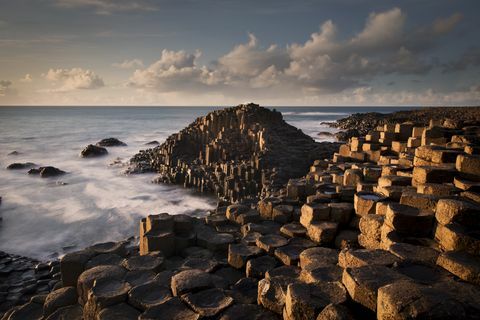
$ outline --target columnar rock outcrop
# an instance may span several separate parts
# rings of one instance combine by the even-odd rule
[[[267,195],[270,190],[277,189],[290,178],[302,176],[313,159],[328,157],[334,152],[330,143],[317,143],[298,129],[286,123],[279,112],[250,103],[212,112],[205,116],[197,119],[191,124],[179,132],[170,136],[162,145],[140,152],[131,159],[132,167],[127,171],[133,173],[147,171],[154,171],[160,173],[156,181],[181,184],[187,187],[193,187],[203,192],[212,192],[219,197],[232,202],[248,198],[256,198],[259,194]]]
[[[353,138],[329,160],[316,160],[303,178],[293,179],[258,202],[228,203],[220,201],[218,207],[203,218],[170,215],[165,213],[148,216],[140,221],[140,244],[138,248],[127,242],[100,244],[66,256],[61,260],[62,288],[52,292],[43,300],[44,319],[55,319],[61,316],[73,319],[115,319],[121,315],[126,319],[282,319],[287,320],[322,319],[477,319],[480,312],[480,271],[479,230],[480,200],[478,184],[480,180],[478,145],[480,126],[454,127],[449,120],[422,128],[410,123],[381,126],[364,137]],[[9,312],[10,319],[39,313],[41,303],[31,303]],[[74,302],[75,292],[79,303]]]

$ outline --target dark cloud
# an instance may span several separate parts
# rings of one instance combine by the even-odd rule
[[[471,47],[463,53],[459,59],[450,62],[443,65],[443,73],[447,73],[465,70],[468,66],[480,66],[480,47]]]

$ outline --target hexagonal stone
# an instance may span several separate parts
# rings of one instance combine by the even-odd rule
[[[339,282],[326,282],[319,285],[298,283],[290,284],[287,289],[285,308],[285,312],[290,319],[314,319],[317,314],[327,305],[331,303],[339,304],[345,302],[347,298],[346,291],[343,285]]]
[[[59,289],[52,291],[46,298],[43,309],[43,313],[44,317],[47,317],[58,309],[68,306],[72,305],[77,304],[78,296],[75,287],[64,287]]]
[[[32,302],[27,302],[29,303],[24,304],[13,309],[13,312],[8,316],[8,320],[14,320],[35,319],[41,319],[42,317],[42,306],[43,305]]]
[[[128,283],[122,280],[109,278],[102,278],[95,281],[93,286],[89,292],[87,301],[84,307],[84,318],[89,319],[93,319],[103,309],[109,306],[120,303],[126,300],[129,291],[131,287]]]
[[[237,216],[236,221],[238,224],[243,225],[250,223],[254,223],[259,221],[260,220],[260,216],[257,210],[250,210]]]
[[[228,252],[228,263],[232,266],[239,269],[244,267],[247,261],[252,258],[259,256],[263,253],[262,249],[256,246],[248,246],[241,244],[230,244]]]
[[[458,224],[453,223],[447,225],[437,224],[435,232],[435,240],[440,244],[441,248],[447,251],[465,251],[476,255],[480,255],[480,236],[479,232],[475,230],[471,230]]]
[[[409,262],[416,263],[420,263],[428,265],[435,265],[437,258],[440,253],[436,250],[432,248],[423,246],[419,246],[406,243],[394,243],[388,247],[388,251],[390,252],[404,261]]]
[[[357,192],[354,197],[354,206],[356,214],[359,215],[374,214],[376,207],[376,203],[384,200],[385,198],[381,195],[376,193],[368,192]]]
[[[270,256],[264,256],[248,260],[246,264],[246,276],[260,279],[264,277],[266,272],[274,268],[278,265],[278,260]]]
[[[309,204],[304,204],[301,209],[301,213],[300,222],[306,229],[308,226],[314,222],[317,222],[327,220],[330,218],[330,208],[327,204],[314,203]]]
[[[170,287],[172,278],[175,274],[175,272],[168,270],[166,270],[159,273],[155,276],[153,280],[158,283],[165,287]]]
[[[210,225],[215,227],[217,226],[224,225],[228,223],[228,220],[225,215],[221,214],[214,214],[216,215],[212,215],[205,217],[205,221],[207,225]]]
[[[144,313],[139,316],[139,320],[169,319],[174,320],[197,320],[200,316],[189,308],[177,297],[174,297],[160,304],[158,304],[147,309]]]
[[[275,277],[271,278],[266,278],[259,281],[258,286],[258,295],[257,300],[259,305],[260,304],[265,308],[278,314],[281,315],[285,304],[285,298],[287,291],[288,285],[294,282],[291,278],[281,277]]]
[[[223,314],[220,320],[278,320],[278,316],[275,314],[265,309],[260,306],[252,304],[235,304],[226,310]]]
[[[197,233],[197,244],[212,251],[228,251],[228,245],[234,242],[234,238],[231,234],[227,233],[218,233],[212,230],[206,230]]]
[[[271,197],[269,198],[265,198],[259,201],[257,207],[260,214],[263,219],[269,220],[273,217],[272,216],[273,207],[280,204],[281,200],[277,198]]]
[[[106,254],[100,254],[95,256],[86,263],[85,268],[85,269],[89,269],[100,265],[119,265],[122,263],[123,259],[122,257],[116,254],[108,253],[104,253]]]
[[[161,251],[164,256],[168,257],[172,256],[175,252],[175,233],[168,231],[153,229],[147,232],[146,232],[144,236],[140,238],[140,254],[143,255],[147,254],[151,252]],[[172,221],[173,224],[173,218]]]
[[[164,259],[163,255],[159,252],[150,252],[149,254],[141,256],[132,256],[126,259],[122,262],[122,266],[126,268],[127,270],[132,271],[146,271],[159,272],[162,268],[163,263]]]
[[[213,276],[205,271],[194,269],[190,269],[188,270],[182,271],[174,275],[171,279],[171,286],[172,292],[174,296],[178,296],[186,293],[215,287],[214,282]]]
[[[361,235],[359,231],[357,230],[350,230],[346,229],[340,231],[335,238],[334,245],[335,243],[335,248],[339,249],[343,249],[358,248],[359,246],[359,236]]]
[[[73,319],[77,320],[83,319],[83,310],[80,305],[76,304],[77,305],[73,305],[64,307],[58,309],[49,316],[44,319],[46,320],[56,320]]]
[[[176,234],[186,234],[190,233],[193,229],[193,219],[191,216],[184,214],[178,214],[173,216],[174,224],[174,230]]]
[[[368,265],[377,265],[390,266],[397,262],[400,262],[400,259],[391,253],[387,251],[379,249],[375,250],[361,249],[355,249],[353,250],[345,250],[341,251],[338,257],[338,265],[344,268],[353,268],[360,267]]]
[[[203,258],[208,259],[212,257],[213,256],[213,252],[205,248],[193,246],[189,247],[188,247],[183,250],[181,256],[185,258]]]
[[[219,269],[215,271],[214,275],[218,280],[215,281],[216,287],[226,288],[231,286],[237,282],[242,278],[244,277],[244,276],[243,272],[234,268],[228,266]]]
[[[154,272],[137,270],[138,271],[130,271],[126,273],[125,277],[125,281],[127,282],[133,287],[144,284],[151,281],[155,278],[156,274]]]
[[[300,253],[305,249],[303,246],[295,245],[289,245],[291,244],[284,246],[276,249],[274,253],[276,257],[286,265],[292,266],[293,265],[297,266],[299,259]]]
[[[385,218],[385,224],[387,224],[401,235],[405,235],[421,237],[426,237],[430,235],[432,231],[434,216],[433,212],[421,210],[410,206],[400,204],[390,203],[388,207]]]
[[[373,311],[376,311],[377,303],[377,290],[382,287],[395,281],[408,279],[407,277],[384,266],[380,265],[367,265],[356,268],[346,268],[343,273],[342,282],[352,299]]]
[[[337,304],[329,304],[323,309],[317,317],[316,320],[353,320],[354,318],[352,314],[348,308],[343,305]]]
[[[278,248],[287,245],[288,241],[287,239],[279,235],[271,234],[267,234],[269,235],[264,235],[258,238],[256,242],[256,245],[260,248],[264,250],[269,254],[273,254],[276,248]]]
[[[309,267],[301,271],[299,278],[302,281],[306,283],[319,283],[335,281],[341,281],[343,269],[340,267],[335,265],[327,266],[321,266],[309,265]]]
[[[291,238],[296,237],[302,237],[306,235],[306,229],[300,224],[293,222],[295,223],[292,223],[286,224],[281,227],[280,232],[284,235]]]
[[[445,225],[451,223],[457,223],[468,226],[480,226],[480,206],[474,204],[470,202],[453,199],[440,199],[437,204],[435,217],[439,223]]]
[[[166,287],[155,281],[151,281],[142,285],[134,287],[128,294],[128,303],[140,310],[145,310],[157,304],[163,303],[171,297],[170,289]]]
[[[242,243],[248,246],[255,246],[256,244],[257,239],[263,235],[258,232],[250,232],[245,235],[244,236],[241,241],[242,241]]]
[[[456,276],[465,281],[470,282],[477,285],[480,285],[480,257],[463,252],[449,251],[451,252],[444,252],[438,257],[437,264]]]
[[[196,293],[191,293],[181,296],[182,300],[186,302],[191,308],[201,316],[206,317],[210,317],[214,316],[218,314],[223,310],[228,307],[233,303],[233,298],[225,294],[223,290],[216,288],[204,290]]]
[[[333,242],[335,238],[338,228],[338,223],[332,222],[317,222],[310,224],[307,228],[307,234],[309,238],[317,243],[322,244],[327,244]]]
[[[353,204],[346,202],[340,202],[338,203],[329,203],[328,205],[330,208],[330,221],[335,222],[342,224],[348,224],[349,221],[354,212],[354,208]]]
[[[272,213],[272,220],[279,223],[286,223],[291,220],[294,209],[293,206],[289,205],[278,205],[273,208]]]
[[[338,261],[338,251],[334,249],[321,247],[315,247],[313,248],[309,248],[301,252],[299,259],[299,264],[302,269],[306,269],[310,266],[314,266],[315,268],[323,266],[329,266],[336,265]]]
[[[111,265],[105,265],[103,266],[98,266],[90,269],[82,273],[78,279],[77,290],[80,304],[84,304],[87,300],[89,291],[93,286],[95,281],[98,281],[102,279],[121,279],[126,275],[126,271],[123,267]]]
[[[85,250],[69,253],[68,253],[61,259],[60,264],[62,282],[64,286],[76,286],[78,278],[85,269],[85,264],[96,254],[91,250],[85,249]]]
[[[412,281],[408,280],[394,282],[383,286],[378,289],[377,319],[408,319],[423,317],[426,319],[461,319],[466,318],[465,310],[461,304],[457,301],[448,296],[447,292],[436,290],[428,286],[423,286]]]
[[[284,266],[286,265],[278,267],[268,270],[265,274],[265,278],[271,278],[280,277],[294,279],[299,278],[301,269],[299,267],[293,266]]]
[[[229,206],[228,205],[226,212],[226,217],[231,221],[236,222],[237,217],[241,214],[248,212],[250,209],[250,207],[244,205],[238,204],[234,204]]]
[[[221,266],[221,263],[214,259],[198,258],[187,258],[181,266],[180,269],[196,269],[201,270],[207,272],[212,272],[217,269]]]
[[[249,304],[257,303],[258,283],[258,279],[247,277],[248,278],[243,278],[237,281],[231,288],[228,294],[233,297],[236,303]]]
[[[111,242],[99,243],[89,247],[88,249],[92,251],[96,254],[105,254],[109,253],[112,254],[116,254],[122,257],[126,255],[127,251],[126,250],[127,242],[123,241],[119,241],[121,242]]]

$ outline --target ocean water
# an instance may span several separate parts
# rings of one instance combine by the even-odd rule
[[[139,150],[147,148],[146,143],[155,139],[161,143],[171,134],[183,128],[197,118],[216,108],[196,107],[129,108],[71,107],[59,108],[31,107],[2,107],[0,111],[0,194],[2,201],[0,208],[0,250],[42,259],[54,258],[70,251],[103,241],[114,241],[138,234],[138,220],[149,214],[165,212],[173,214],[185,213],[195,215],[203,215],[215,206],[215,199],[177,186],[152,184],[153,174],[133,175],[127,176],[122,173],[125,168],[121,164],[111,165],[116,159],[124,163]],[[336,132],[331,128],[319,124],[323,121],[333,121],[353,113],[370,111],[391,112],[401,108],[307,108],[283,107],[276,109],[282,112],[286,121],[302,130],[318,141],[333,141],[332,137],[317,134],[322,131]],[[44,179],[26,174],[27,170],[5,170],[12,162],[32,162],[38,165],[52,165],[69,173],[63,176]],[[115,137],[126,143],[127,147],[110,147],[108,156],[90,159],[79,158],[79,153],[87,145],[108,137]],[[17,151],[19,155],[8,155],[13,151]]]

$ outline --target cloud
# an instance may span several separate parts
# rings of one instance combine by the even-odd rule
[[[85,70],[81,68],[73,68],[71,69],[50,69],[44,77],[47,80],[57,84],[61,86],[53,90],[55,91],[64,92],[79,89],[96,89],[100,88],[104,86],[104,82],[102,78],[90,70]]]
[[[158,9],[151,1],[137,0],[55,0],[55,4],[60,7],[70,8],[89,7],[94,9],[96,14],[107,15],[111,14],[115,12],[140,11],[154,11]]]
[[[16,90],[10,87],[13,85],[13,82],[9,80],[0,80],[0,98],[4,98],[9,96],[16,95]]]
[[[443,65],[443,73],[448,73],[453,72],[462,71],[466,69],[470,66],[480,66],[480,47],[470,47],[457,59],[449,62]]]
[[[19,81],[25,83],[29,83],[33,81],[33,79],[31,75],[29,74],[25,74],[25,76],[23,78],[19,79]]]
[[[121,69],[125,69],[142,68],[144,67],[143,61],[139,59],[134,59],[130,60],[124,60],[123,62],[119,63],[114,63],[113,66]]]
[[[455,13],[449,17],[445,18],[440,18],[434,21],[433,26],[433,31],[437,34],[443,34],[451,32],[455,27],[463,18],[463,14],[459,13]]]
[[[338,27],[330,20],[323,23],[318,32],[314,32],[304,43],[294,43],[282,47],[275,44],[263,46],[254,34],[248,34],[248,41],[237,45],[207,66],[199,64],[198,59],[200,52],[190,53],[182,50],[176,51],[163,50],[160,58],[147,67],[136,70],[130,78],[129,86],[159,93],[208,94],[220,93],[230,96],[243,96],[247,95],[253,99],[270,97],[283,98],[291,98],[293,94],[300,97],[336,94],[342,92],[353,92],[357,89],[362,88],[354,97],[356,102],[361,92],[364,96],[369,83],[381,76],[394,74],[405,75],[425,75],[438,65],[433,58],[428,56],[428,52],[445,33],[450,32],[461,19],[461,15],[457,14],[414,29],[407,29],[406,24],[407,15],[399,8],[393,8],[383,12],[373,12],[367,17],[364,27],[359,32],[348,37],[339,37]]]

